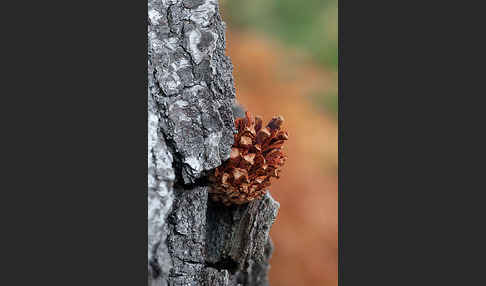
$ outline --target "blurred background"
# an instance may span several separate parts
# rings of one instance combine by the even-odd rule
[[[337,285],[338,241],[338,195],[337,191],[338,141],[338,125],[337,121],[338,103],[337,95],[338,41],[338,0],[220,0],[222,17],[227,24],[227,53],[233,62],[235,82],[238,102],[255,115],[262,115],[266,121],[279,114],[283,115],[290,138],[284,148],[289,158],[283,170],[281,179],[274,182],[270,189],[272,195],[281,205],[277,220],[270,231],[275,248],[271,261],[270,282],[272,286],[303,285]]]

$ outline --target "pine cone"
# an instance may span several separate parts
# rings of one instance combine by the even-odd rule
[[[209,178],[212,183],[209,193],[211,198],[215,201],[219,201],[228,206],[232,204],[243,204],[261,198],[266,192],[266,188],[270,186],[272,177],[279,178],[279,174],[284,163],[287,158],[283,153],[281,149],[284,142],[288,139],[288,135],[286,131],[279,129],[284,120],[282,116],[275,117],[268,123],[266,127],[262,127],[262,119],[257,116],[253,119],[248,111],[246,117],[235,119],[235,125],[238,132],[234,136],[234,141],[229,160],[217,168]]]

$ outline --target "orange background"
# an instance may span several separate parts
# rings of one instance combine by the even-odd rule
[[[257,34],[227,29],[227,52],[234,65],[234,75],[238,102],[253,114],[263,116],[265,122],[277,115],[283,115],[285,119],[284,128],[288,129],[289,139],[284,146],[288,159],[279,180],[274,181],[270,189],[272,195],[280,204],[280,210],[276,221],[271,230],[271,236],[274,243],[274,252],[271,260],[270,281],[271,286],[320,285],[328,286],[337,284],[338,242],[337,186],[338,146],[338,128],[336,116],[319,109],[309,96],[314,90],[331,91],[337,89],[337,72],[326,71],[321,65],[315,65],[296,50],[292,50]]]

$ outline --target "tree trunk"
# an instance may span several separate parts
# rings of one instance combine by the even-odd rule
[[[267,275],[272,247],[269,231],[277,215],[279,204],[268,194],[262,199],[246,205],[226,207],[208,200],[208,183],[206,179],[208,172],[227,160],[233,143],[234,118],[242,115],[236,104],[231,62],[225,54],[225,27],[219,13],[217,0],[148,0],[148,226],[148,265],[149,285],[268,285]]]

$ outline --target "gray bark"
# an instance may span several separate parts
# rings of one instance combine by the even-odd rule
[[[268,285],[267,275],[272,248],[269,231],[277,215],[279,204],[268,194],[262,199],[246,205],[226,207],[208,200],[208,185],[206,179],[208,172],[227,160],[233,143],[234,117],[242,115],[236,104],[231,61],[225,54],[225,27],[220,15],[217,0],[148,0],[148,206],[148,266],[149,285]]]

